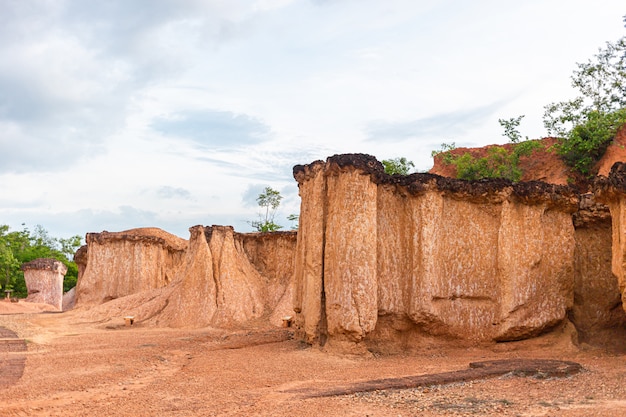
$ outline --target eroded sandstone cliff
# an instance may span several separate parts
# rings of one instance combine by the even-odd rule
[[[78,306],[100,305],[89,310],[90,318],[134,316],[137,323],[176,327],[281,325],[284,317],[294,315],[298,336],[309,343],[359,351],[376,346],[414,347],[430,338],[451,338],[468,342],[509,341],[536,336],[570,320],[577,328],[580,342],[604,341],[606,346],[626,338],[626,317],[621,300],[625,291],[625,249],[626,164],[614,166],[610,176],[596,182],[595,194],[578,195],[571,187],[534,181],[514,184],[504,180],[462,181],[431,174],[386,175],[377,159],[367,155],[347,154],[293,167],[302,200],[298,232],[237,234],[231,226],[191,227],[189,242],[157,229],[134,229],[127,232],[88,234],[86,246],[75,255],[79,267]]]
[[[253,321],[262,319],[276,325],[282,324],[282,317],[292,313],[291,300],[293,291],[291,283],[296,237],[295,232],[238,234],[229,226],[195,226],[190,229],[189,241],[168,234],[159,229],[138,229],[117,233],[88,234],[86,248],[76,260],[86,263],[77,285],[79,293],[78,306],[83,307],[95,304],[103,304],[84,314],[93,318],[132,315],[137,323],[152,323],[160,326],[183,327],[197,327],[210,326],[227,327],[240,326]]]
[[[562,322],[573,302],[573,256],[575,245],[571,213],[577,210],[578,198],[569,188],[537,182],[513,184],[507,181],[495,180],[470,183],[429,174],[415,174],[407,176],[386,176],[380,163],[371,156],[357,154],[336,156],[294,169],[294,175],[299,184],[302,203],[296,259],[294,305],[303,338],[310,342],[329,340],[359,344],[369,337],[387,337],[391,332],[377,328],[379,317],[386,317],[395,332],[413,331],[472,340],[515,340],[535,335]]]
[[[86,237],[87,249],[87,261],[76,285],[76,301],[78,305],[99,304],[103,302],[147,290],[164,287],[172,281],[176,271],[180,268],[187,245],[187,241],[156,228],[147,228],[116,232],[88,233]]]
[[[626,163],[622,162],[617,162],[612,167],[608,177],[601,177],[596,180],[594,191],[596,199],[608,205],[611,214],[612,224],[612,272],[616,276],[622,297],[622,302],[626,301]]]

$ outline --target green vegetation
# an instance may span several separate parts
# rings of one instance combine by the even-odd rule
[[[593,59],[585,63],[579,63],[571,78],[573,86],[580,94],[572,100],[545,105],[544,124],[549,134],[563,138],[556,149],[565,162],[575,170],[586,176],[594,175],[593,166],[604,154],[620,127],[626,124],[626,36],[613,43],[607,41],[606,48],[600,49]]]
[[[580,93],[572,100],[554,103],[545,106],[543,121],[549,135],[557,137],[559,141],[554,148],[563,161],[578,173],[588,177],[594,175],[594,166],[603,156],[620,128],[626,124],[626,36],[615,42],[608,42],[593,58],[584,63],[579,63],[571,78],[572,86]],[[469,152],[461,155],[450,152],[455,149],[455,145],[442,144],[441,150],[432,152],[433,157],[439,156],[444,164],[456,165],[458,178],[473,180],[483,178],[505,178],[518,182],[522,175],[518,162],[522,156],[528,156],[541,145],[538,141],[523,140],[518,128],[524,115],[515,118],[498,120],[510,142],[509,151],[505,148],[490,148],[486,157],[474,158]]]
[[[454,158],[450,152],[456,148],[455,142],[449,143],[451,144],[446,143],[442,143],[439,150],[433,150],[431,153],[431,157],[435,158],[436,156],[441,155],[442,160],[444,164],[450,164],[453,162]]]
[[[264,212],[259,214],[259,220],[249,222],[250,225],[260,232],[266,232],[277,231],[283,227],[274,222],[274,218],[282,197],[279,192],[270,187],[266,187],[259,195],[256,200],[259,206],[264,209]]]
[[[454,143],[450,144],[442,143],[440,151],[432,151],[433,158],[441,153],[442,163],[455,165],[457,173],[457,178],[467,180],[477,180],[485,178],[504,178],[516,182],[522,178],[523,173],[519,165],[520,157],[531,155],[533,151],[541,146],[540,142],[528,140],[527,136],[523,142],[522,137],[518,130],[519,125],[524,115],[506,120],[499,118],[499,123],[504,129],[504,136],[509,138],[511,145],[510,150],[503,147],[492,147],[488,149],[486,156],[478,158],[467,152],[460,155],[451,153],[456,147]]]
[[[385,173],[390,175],[397,174],[404,175],[408,175],[414,166],[413,162],[404,157],[398,157],[398,158],[383,160],[382,162],[384,169]]]
[[[515,145],[511,151],[501,147],[490,147],[486,156],[479,158],[473,157],[470,153],[466,153],[452,160],[457,169],[457,178],[468,180],[476,180],[486,178],[503,178],[516,182],[520,180],[523,174],[522,170],[518,167],[521,156],[529,156],[537,148],[541,146],[539,142],[535,141],[527,141]]]
[[[66,265],[68,269],[64,281],[64,291],[67,291],[76,285],[78,273],[77,265],[72,261],[75,251],[82,245],[82,238],[77,235],[67,239],[50,237],[46,229],[38,224],[33,232],[26,228],[21,231],[11,231],[8,225],[0,225],[0,285],[3,290],[12,289],[16,297],[25,297],[27,293],[23,272],[19,269],[22,264],[38,258],[54,258]]]
[[[297,214],[291,214],[287,216],[287,220],[294,222],[296,223],[290,228],[293,230],[297,230],[299,227],[299,215]]]
[[[503,136],[507,137],[511,143],[520,143],[522,138],[518,128],[521,122],[525,115],[520,116],[508,119],[498,119],[499,124],[504,128]],[[528,137],[526,136],[524,140],[527,141]]]

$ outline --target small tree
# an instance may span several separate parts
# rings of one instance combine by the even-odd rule
[[[414,163],[406,158],[404,157],[398,157],[398,158],[383,160],[382,162],[385,172],[390,175],[397,174],[404,175],[408,175],[411,169],[414,168]]]
[[[256,200],[260,207],[264,208],[264,212],[259,214],[260,220],[248,222],[258,231],[263,232],[277,231],[283,227],[274,222],[276,211],[280,204],[282,197],[279,192],[270,187],[266,187],[259,195]]]
[[[556,149],[567,164],[582,174],[590,175],[594,164],[601,158],[620,127],[626,124],[626,36],[613,43],[607,42],[606,48],[600,49],[593,59],[585,63],[579,63],[571,78],[573,87],[579,91],[579,96],[571,100],[545,105],[544,124],[549,134],[558,136],[563,139]]]
[[[290,222],[291,221],[296,223],[290,228],[293,230],[297,230],[299,227],[299,215],[297,214],[291,214],[287,216],[287,218]]]
[[[499,124],[504,128],[503,136],[508,137],[511,143],[518,143],[521,141],[522,137],[518,129],[522,119],[526,116],[522,115],[520,116],[508,119],[498,119]],[[527,135],[524,140],[528,140]]]

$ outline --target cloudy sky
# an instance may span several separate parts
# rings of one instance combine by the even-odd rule
[[[622,17],[626,12],[624,1],[552,0],[431,0],[0,0],[0,222],[16,230],[41,224],[55,237],[154,226],[186,238],[190,225],[233,225],[237,231],[247,232],[260,211],[254,199],[266,185],[279,190],[284,198],[276,221],[290,229],[286,216],[299,211],[299,198],[291,167],[340,153],[368,153],[381,160],[405,155],[422,171],[432,167],[430,152],[443,142],[472,147],[505,142],[498,119],[524,115],[521,133],[537,139],[545,134],[541,120],[544,105],[573,96],[569,78],[577,62],[585,62],[606,42],[626,35]]]

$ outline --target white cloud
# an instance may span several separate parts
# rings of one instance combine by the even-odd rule
[[[382,159],[406,155],[420,170],[430,167],[430,151],[444,141],[477,146],[504,141],[497,119],[525,114],[521,132],[535,138],[543,134],[541,117],[545,103],[570,98],[569,77],[577,61],[587,60],[604,42],[624,35],[622,1],[605,1],[594,7],[581,0],[506,2],[483,0],[474,2],[389,0],[295,1],[288,0],[182,1],[166,0],[89,2],[70,0],[61,2],[11,2],[3,4],[0,25],[0,225],[41,224],[62,236],[95,231],[154,225],[187,238],[187,228],[195,224],[233,224],[237,230],[250,230],[246,220],[256,219],[256,208],[244,201],[257,184],[269,185],[283,193],[280,218],[297,211],[300,203],[291,167],[340,153],[366,152]]]

